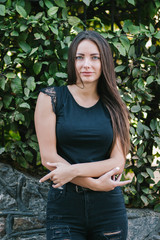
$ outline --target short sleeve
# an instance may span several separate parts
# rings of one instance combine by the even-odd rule
[[[46,87],[48,88],[44,88],[39,91],[51,97],[52,108],[54,113],[56,112],[56,101],[57,97],[56,94],[57,96],[56,92],[56,88],[54,87]]]

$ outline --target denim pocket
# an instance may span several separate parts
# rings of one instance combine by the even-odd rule
[[[68,226],[64,225],[59,225],[55,226],[51,226],[47,228],[47,240],[51,240],[54,239],[56,240],[60,239],[58,240],[64,239],[69,240],[71,239],[70,234],[70,230]]]
[[[48,194],[48,201],[51,201],[60,199],[64,194],[64,189],[60,188],[55,188],[51,187]]]

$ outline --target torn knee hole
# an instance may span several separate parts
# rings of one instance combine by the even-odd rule
[[[121,233],[121,231],[115,231],[117,232],[104,233],[104,236],[113,235]]]

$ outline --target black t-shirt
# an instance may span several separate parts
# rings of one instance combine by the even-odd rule
[[[113,137],[113,132],[111,120],[109,112],[106,106],[100,100],[94,105],[88,108],[81,106],[77,103],[66,85],[59,87],[50,87],[40,90],[42,92],[50,96],[51,98],[53,111],[56,115],[56,125],[57,147],[57,151],[59,155],[72,164],[90,162],[104,160],[109,158]]]

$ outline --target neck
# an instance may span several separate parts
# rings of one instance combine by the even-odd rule
[[[81,83],[77,83],[73,86],[75,86],[75,91],[78,95],[79,94],[84,97],[98,97],[97,88],[97,83],[93,84],[94,83],[86,83],[88,84],[84,83],[84,84],[80,82]]]

